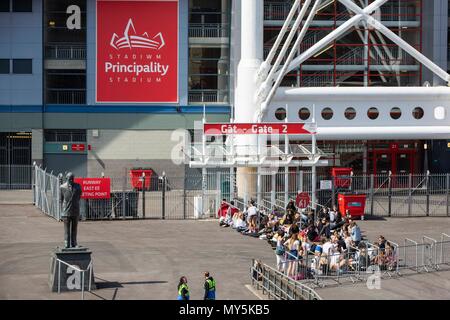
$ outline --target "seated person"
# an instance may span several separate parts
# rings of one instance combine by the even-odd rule
[[[244,218],[244,214],[241,212],[240,212],[238,217],[234,225],[237,231],[240,232],[242,231],[247,230],[247,225]]]

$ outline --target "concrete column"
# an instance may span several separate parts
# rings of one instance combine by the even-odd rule
[[[234,117],[236,122],[253,122],[254,115],[258,107],[254,99],[257,88],[255,77],[257,71],[263,59],[263,1],[257,0],[241,0],[241,58],[238,66],[237,75],[237,86],[235,94],[235,112]],[[237,173],[237,180],[238,196],[242,197],[245,192],[252,194],[256,193],[256,168],[238,168]],[[257,154],[258,137],[251,135],[240,135],[235,138],[237,157],[241,156],[247,159],[248,155],[252,155],[256,160]]]
[[[36,162],[39,166],[39,164],[43,164],[43,129],[32,129],[32,143],[31,141],[32,147],[32,162],[30,163]]]

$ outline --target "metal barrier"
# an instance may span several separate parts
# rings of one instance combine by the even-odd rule
[[[146,181],[146,188],[135,187],[129,176],[111,177],[111,199],[82,200],[81,207],[82,218],[91,220],[141,218],[178,219],[191,219],[203,217],[215,218],[223,198],[229,201],[233,200],[242,212],[248,200],[253,199],[258,203],[258,207],[270,212],[274,206],[284,210],[288,201],[294,199],[299,191],[312,194],[312,172],[302,172],[286,173],[282,170],[276,173],[260,176],[260,184],[256,189],[238,190],[234,172],[214,170],[203,175],[196,174],[181,176],[161,176],[143,177]],[[376,216],[397,216],[401,217],[418,216],[450,216],[450,174],[440,175],[406,175],[402,176],[382,175],[351,176],[347,191],[367,194],[365,214]],[[56,195],[56,177],[50,179],[48,175],[45,182],[42,174],[35,184],[40,192],[34,194],[42,196],[37,202],[43,212],[51,212],[46,203],[57,203],[53,199]],[[319,208],[324,206],[329,207],[336,203],[337,194],[343,190],[337,187],[330,190],[320,190],[320,180],[334,180],[328,176],[318,176],[317,181],[318,185],[315,206]],[[256,177],[249,176],[247,181],[257,181]],[[46,198],[42,198],[45,193]]]
[[[60,179],[56,176],[51,173],[46,172],[46,170],[40,167],[36,166],[34,168],[34,205],[38,208],[44,213],[50,216],[59,221],[61,220],[60,192]]]
[[[311,288],[306,285],[293,280],[282,273],[265,264],[253,259],[250,271],[252,286],[258,290],[261,288],[264,294],[268,295],[269,299],[284,300],[322,300],[320,296]]]
[[[33,166],[27,165],[0,165],[0,190],[16,190],[31,189],[33,181]]]
[[[57,258],[58,268],[58,294],[60,294],[61,290],[61,277],[61,263],[81,274],[81,297],[83,301],[84,299],[85,285],[85,273],[89,271],[89,280],[88,291],[91,292],[92,274],[92,269],[93,271],[92,264],[93,264],[91,259],[91,261],[86,269],[81,269],[74,265],[69,264]]]
[[[312,284],[318,287],[324,287],[335,284],[341,284],[345,281],[357,282],[366,280],[375,273],[381,277],[391,277],[426,272],[430,272],[450,269],[450,236],[443,233],[440,241],[426,236],[422,236],[422,243],[406,238],[403,246],[387,240],[384,248],[363,240],[358,247],[350,247],[340,252],[335,249],[330,249],[328,253],[307,251],[296,257],[292,256],[287,249],[283,258],[284,266],[282,273],[294,280]],[[295,266],[288,270],[289,263]]]

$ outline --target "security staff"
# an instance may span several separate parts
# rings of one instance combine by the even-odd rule
[[[187,283],[187,278],[184,276],[183,275],[180,279],[178,286],[178,295],[177,300],[189,300],[189,289]]]
[[[216,283],[214,279],[210,276],[209,272],[205,272],[205,282],[204,287],[205,291],[204,300],[215,300]]]

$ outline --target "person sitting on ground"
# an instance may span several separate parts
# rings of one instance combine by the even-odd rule
[[[319,233],[320,236],[325,236],[327,238],[331,237],[331,234],[330,225],[326,218],[323,218],[321,222],[321,226],[319,230],[320,230]]]
[[[380,235],[377,242],[378,248],[382,251],[384,251],[386,246],[386,240],[384,236]]]
[[[240,211],[239,210],[238,208],[234,206],[234,201],[231,201],[229,206],[227,210],[227,213],[225,217],[223,227],[227,227],[231,226],[233,222],[233,218],[236,213]]]
[[[290,210],[294,212],[298,211],[297,210],[297,208],[296,208],[294,200],[291,199],[287,205],[286,208],[286,212]]]
[[[338,211],[337,213],[336,211],[335,219],[333,223],[330,223],[330,229],[333,230],[341,228],[345,223],[345,221],[342,217],[342,214]]]
[[[292,211],[290,210],[288,210],[284,216],[283,219],[283,225],[292,225],[294,221],[294,216]]]
[[[219,219],[219,223],[223,223],[225,217],[227,213],[229,206],[229,205],[226,200],[227,199],[223,199],[219,209],[217,215]]]
[[[306,235],[307,235],[307,239],[312,242],[315,242],[319,240],[319,234],[316,226],[312,223],[308,226],[308,227]]]
[[[327,207],[323,207],[322,210],[320,210],[318,217],[319,220],[321,220],[325,218],[325,219],[329,219],[328,209]]]
[[[247,225],[244,218],[244,214],[241,212],[240,212],[236,221],[234,225],[236,230],[239,232],[241,232],[245,230],[247,230]]]
[[[385,251],[385,259],[386,269],[389,271],[393,271],[396,269],[397,265],[397,258],[394,246],[389,242],[386,242]]]

